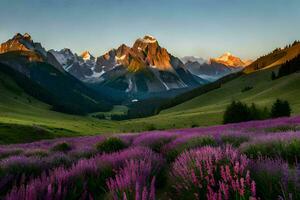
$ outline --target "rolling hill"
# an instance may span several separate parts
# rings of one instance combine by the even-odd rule
[[[30,141],[36,139],[66,136],[101,134],[107,134],[117,132],[136,132],[144,130],[168,129],[188,127],[213,125],[222,123],[222,118],[225,108],[233,99],[242,101],[248,103],[255,103],[259,106],[265,106],[270,107],[273,101],[279,97],[287,100],[291,103],[293,115],[300,114],[300,73],[295,73],[272,81],[271,78],[272,69],[268,69],[249,74],[245,74],[235,79],[224,84],[219,88],[194,98],[174,107],[164,110],[160,114],[151,117],[120,121],[102,120],[89,116],[79,116],[64,114],[50,110],[50,106],[39,101],[28,95],[8,76],[0,72],[1,79],[0,86],[1,91],[0,96],[0,107],[1,111],[0,122],[1,127],[7,127],[0,129],[2,136],[8,134],[15,139],[18,138],[17,142],[24,141]],[[16,126],[22,125],[33,133],[27,137],[23,134],[19,132],[14,132]],[[40,138],[33,137],[32,134],[36,134],[36,129],[40,129],[45,130],[45,135]],[[241,91],[248,86],[254,87],[250,90],[245,92]]]
[[[274,68],[260,71],[249,74],[245,74],[231,81],[224,84],[219,88],[194,98],[174,107],[164,110],[160,114],[144,119],[136,119],[134,123],[137,128],[146,121],[155,125],[156,129],[176,128],[198,126],[204,126],[218,124],[222,123],[223,112],[228,104],[233,100],[240,100],[249,104],[254,103],[261,107],[265,106],[270,107],[274,100],[278,98],[284,99],[289,101],[292,107],[292,114],[295,115],[300,114],[300,90],[299,86],[300,82],[300,74],[296,73],[271,81],[271,73]],[[244,87],[253,87],[253,89],[243,92]],[[125,122],[129,124],[133,122]]]
[[[293,44],[289,45],[284,48],[278,48],[266,55],[259,58],[254,62],[247,66],[244,70],[245,73],[251,73],[257,70],[267,69],[270,68],[278,66],[294,58],[298,55],[300,54],[300,42],[296,40]]]

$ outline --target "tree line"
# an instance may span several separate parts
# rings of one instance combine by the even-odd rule
[[[228,105],[223,116],[223,122],[224,124],[231,123],[235,123],[254,120],[261,120],[271,118],[276,118],[280,117],[289,116],[291,115],[291,108],[288,101],[284,100],[277,99],[272,105],[272,106],[270,111],[267,107],[262,108],[258,108],[253,102],[250,106],[240,101],[232,101],[230,105]]]
[[[282,64],[279,69],[277,74],[273,71],[271,75],[271,79],[274,80],[282,77],[285,76],[289,75],[296,72],[300,71],[300,55],[298,55],[298,56],[291,60],[286,62],[287,63]]]

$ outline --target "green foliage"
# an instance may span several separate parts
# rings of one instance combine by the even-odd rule
[[[300,55],[298,55],[298,56],[289,61],[288,61],[282,65],[280,67],[278,71],[278,74],[276,78],[278,78],[289,75],[290,74],[300,71]]]
[[[291,114],[291,109],[288,101],[277,99],[272,106],[271,113],[271,117],[274,118],[282,117],[286,116],[290,116]]]
[[[299,131],[300,129],[300,127],[295,125],[282,125],[280,126],[273,127],[267,128],[264,130],[267,132],[286,132],[295,131]]]
[[[25,152],[25,155],[29,157],[47,157],[49,155],[47,151],[41,149],[39,150],[32,150],[28,152]]]
[[[53,168],[56,167],[61,167],[61,166],[65,167],[69,167],[73,164],[71,163],[74,163],[74,160],[70,159],[71,158],[64,154],[57,154],[59,155],[54,155],[51,159],[51,165]]]
[[[161,153],[162,147],[173,140],[173,138],[161,138],[161,139],[156,141],[153,143],[147,146],[150,148],[155,152],[160,153]]]
[[[251,104],[251,106],[249,106],[239,101],[232,101],[232,103],[228,106],[227,107],[225,112],[223,116],[223,122],[224,124],[231,123],[235,123],[254,120],[259,120],[266,119],[271,117],[274,118],[286,116],[290,116],[291,112],[291,109],[288,102],[277,99],[274,103],[271,110],[271,114],[267,108],[261,109],[257,108],[255,104]]]
[[[242,103],[243,102],[237,101],[239,102],[233,101],[226,109],[226,110],[223,117],[223,123],[225,124],[229,123],[233,123],[247,121],[251,120],[250,115],[250,111],[247,105]]]
[[[106,181],[109,177],[113,177],[114,173],[111,168],[106,168],[104,169],[95,174],[96,173],[89,173],[88,171],[84,174],[80,176],[75,176],[73,180],[71,185],[68,185],[69,189],[66,191],[66,195],[65,199],[89,199],[92,197],[85,191],[92,191],[93,195],[93,199],[105,199],[104,196],[105,192],[107,192]]]
[[[193,124],[192,123],[190,127],[193,128],[199,127],[199,125],[194,123]]]
[[[19,154],[23,153],[23,150],[21,149],[13,149],[9,151],[4,151],[0,152],[0,159],[6,158],[12,156],[21,155]]]
[[[251,86],[247,86],[245,87],[241,90],[241,92],[245,92],[250,90],[254,88]]]
[[[258,158],[262,156],[263,157],[275,158],[280,157],[290,163],[293,163],[298,162],[296,161],[300,159],[300,140],[298,139],[294,139],[290,141],[268,141],[255,144],[251,144],[243,148],[242,151],[247,155],[252,158]]]
[[[52,139],[56,136],[53,134],[48,130],[41,127],[35,126],[28,126],[13,124],[4,124],[0,123],[0,144],[6,144],[17,143],[24,142],[22,143],[28,142],[32,142],[37,140],[46,139]]]
[[[223,135],[222,134],[221,139],[224,144],[229,144],[233,146],[234,147],[238,147],[243,143],[249,141],[249,138],[245,136],[241,136],[227,135]]]
[[[252,104],[250,107],[243,103],[239,101],[232,101],[232,103],[227,107],[225,112],[223,116],[223,122],[224,124],[231,123],[235,123],[253,120],[259,120],[268,118],[269,114],[269,113],[266,107],[262,110],[258,109],[255,104]]]
[[[127,145],[119,138],[115,137],[112,137],[108,138],[104,141],[97,144],[96,147],[99,152],[104,152],[109,153],[118,151],[123,149],[127,147]]]
[[[205,146],[216,146],[217,144],[214,138],[209,136],[201,136],[203,137],[198,137],[190,139],[189,140],[173,149],[169,150],[166,154],[166,158],[169,163],[174,161],[178,155],[186,150],[197,148]]]
[[[148,125],[146,130],[149,131],[157,130],[157,129],[154,124],[150,124]]]
[[[251,177],[255,180],[256,186],[257,196],[262,197],[265,199],[277,199],[280,195],[281,199],[300,199],[299,186],[299,180],[298,176],[299,172],[298,169],[294,169],[293,167],[289,167],[285,162],[280,159],[263,159],[261,158],[253,162],[250,165]]]
[[[251,170],[251,176],[255,181],[256,185],[257,195],[260,197],[264,197],[264,199],[278,199],[278,196],[282,194],[280,184],[284,176],[281,171],[277,171],[277,169],[275,174],[272,170],[258,169],[260,170]]]
[[[106,119],[105,114],[102,113],[93,115],[91,116],[98,119],[105,119],[105,117]]]
[[[53,151],[63,152],[67,152],[71,150],[73,148],[66,142],[60,142],[62,143],[58,143],[54,145],[51,149]]]
[[[30,78],[29,78],[12,67],[8,65],[0,64],[0,71],[8,75],[26,92],[32,96],[42,101],[51,105],[53,110],[73,114],[85,114],[90,112],[101,111],[107,111],[112,108],[111,104],[107,103],[101,95],[95,92],[76,79],[70,75],[62,72],[57,69],[51,65],[46,63],[38,62],[25,63],[21,62],[24,71],[26,70],[30,74]]]

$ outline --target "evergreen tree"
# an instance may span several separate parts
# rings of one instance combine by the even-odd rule
[[[263,109],[259,109],[253,102],[251,106],[247,106],[247,105],[239,101],[232,101],[232,103],[227,107],[223,117],[223,123],[225,124],[230,123],[234,123],[246,121],[255,120],[259,120],[266,119],[270,117],[270,113],[268,109],[266,107]]]
[[[233,123],[247,121],[251,120],[251,114],[250,110],[247,105],[239,101],[232,101],[232,103],[227,107],[223,117],[223,123],[225,124],[229,123]]]
[[[278,78],[294,73],[298,71],[300,71],[300,55],[299,55],[293,59],[289,61],[288,61],[282,65],[281,66],[278,71],[278,73],[277,78]]]
[[[278,99],[273,103],[271,111],[271,116],[272,118],[276,118],[286,116],[290,116],[291,112],[291,109],[288,101],[285,101],[283,100]]]

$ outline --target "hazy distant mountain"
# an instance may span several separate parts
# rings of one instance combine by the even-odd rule
[[[250,64],[253,61],[249,60],[244,61],[228,52],[217,58],[212,58],[210,59],[210,63],[219,63],[225,65],[229,67],[244,67]]]
[[[232,69],[222,64],[218,63],[205,63],[201,64],[197,62],[187,62],[185,65],[188,70],[193,74],[203,79],[205,79],[211,82],[216,80],[235,71],[235,70]]]
[[[273,51],[270,53],[259,58],[244,69],[245,74],[246,73],[250,73],[259,70],[278,66],[290,60],[291,60],[297,56],[300,55],[300,43],[299,41],[295,41],[292,45],[289,45],[284,48],[278,48]]]
[[[186,57],[182,57],[180,60],[185,64],[188,62],[198,62],[199,64],[203,64],[207,61],[206,60],[200,57],[188,56],[184,56]]]
[[[188,61],[185,65],[188,70],[193,74],[203,79],[209,80],[210,81],[214,81],[222,77],[235,72],[242,70],[244,66],[248,65],[249,61],[242,61],[240,58],[236,57],[229,53],[225,53],[225,54],[218,58],[211,58],[208,62],[200,63],[196,61]]]

